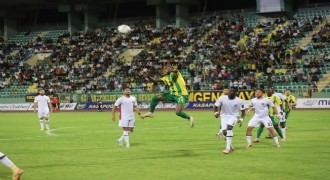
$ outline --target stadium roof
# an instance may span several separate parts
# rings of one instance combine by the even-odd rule
[[[5,10],[9,8],[15,8],[32,9],[50,7],[54,7],[59,5],[78,4],[114,4],[119,3],[123,4],[124,3],[141,2],[146,2],[146,0],[0,0],[0,5],[1,3],[0,9]]]

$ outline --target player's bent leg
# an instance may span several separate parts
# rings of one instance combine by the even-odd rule
[[[282,142],[285,142],[286,140],[286,135],[285,122],[280,122],[280,125],[283,137]]]
[[[1,162],[6,166],[12,170],[13,174],[13,180],[19,180],[21,175],[23,174],[23,170],[19,168],[4,154],[0,152],[0,162]]]
[[[276,133],[274,127],[268,127],[269,133],[272,135],[275,142],[275,147],[278,148],[280,147],[280,145],[278,141],[278,136],[277,138]]]
[[[227,130],[226,141],[226,148],[223,152],[224,154],[228,154],[233,151],[232,144],[233,132],[232,128],[233,130],[233,126],[229,125],[227,125],[227,129],[226,132]]]
[[[246,139],[247,141],[246,148],[248,148],[252,146],[251,141],[252,135],[252,131],[254,127],[252,126],[248,126],[247,130],[246,131]]]
[[[261,124],[258,129],[257,132],[257,138],[253,141],[254,143],[258,143],[261,135],[264,129],[264,125],[262,124]]]
[[[281,137],[282,140],[283,138],[282,130],[280,129],[278,124],[276,124],[278,123],[274,124],[274,128],[279,136]]]
[[[153,96],[150,104],[150,108],[149,112],[141,116],[143,118],[150,117],[150,118],[154,117],[153,114],[154,111],[159,102],[159,101],[163,101],[166,99],[162,96],[160,95],[158,96]]]
[[[189,125],[191,128],[194,127],[195,121],[194,123],[194,118],[191,116],[190,116],[181,110],[183,110],[183,105],[181,104],[177,104],[176,111],[176,115],[188,120],[189,121]]]

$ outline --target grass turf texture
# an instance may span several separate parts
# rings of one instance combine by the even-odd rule
[[[113,124],[110,112],[67,112],[51,114],[51,125],[52,131],[48,134],[40,130],[36,114],[30,113],[0,113],[0,120],[1,127],[0,136],[0,150],[7,155],[17,165],[25,170],[22,180],[69,180],[74,179],[87,180],[132,179],[136,180],[155,179],[178,179],[182,180],[189,179],[207,180],[214,179],[259,179],[264,178],[271,179],[328,179],[330,151],[329,111],[295,111],[291,112],[288,124],[288,141],[281,144],[281,149],[275,149],[273,139],[264,139],[267,131],[263,133],[261,142],[249,149],[245,149],[245,132],[248,121],[252,116],[246,118],[241,128],[237,126],[234,129],[234,137],[233,144],[236,150],[231,154],[225,156],[222,152],[225,147],[225,140],[215,138],[215,134],[218,130],[220,120],[214,119],[212,111],[191,111],[187,112],[195,117],[196,123],[195,128],[189,128],[187,121],[176,116],[173,111],[167,112],[156,112],[154,118],[142,121],[137,119],[135,131],[130,137],[131,149],[120,148],[115,141],[122,133],[117,121]],[[0,173],[0,180],[11,179],[11,171],[1,164]],[[256,128],[253,132],[253,139],[256,135]]]

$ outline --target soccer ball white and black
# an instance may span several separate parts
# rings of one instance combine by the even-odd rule
[[[127,34],[131,32],[131,28],[127,25],[123,24],[123,25],[118,26],[117,30],[119,30],[117,31],[123,34]]]

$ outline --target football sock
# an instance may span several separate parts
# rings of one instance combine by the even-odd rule
[[[125,131],[124,130],[122,136],[117,140],[121,142],[124,138]]]
[[[246,136],[247,143],[250,144],[251,144],[251,137],[253,136]]]
[[[190,118],[191,117],[184,112],[180,111],[181,112],[176,112],[176,115],[189,120]]]
[[[49,119],[45,121],[46,127],[48,130],[49,128]]]
[[[275,135],[273,138],[276,144],[279,144],[278,139],[277,135],[276,137]]]
[[[154,96],[151,101],[150,106],[150,112],[153,113],[159,101],[158,102],[158,97],[156,96]]]
[[[3,164],[9,168],[14,172],[16,172],[18,168],[17,167],[11,160],[4,155],[0,160]]]
[[[231,130],[227,130],[226,143],[226,149],[229,150],[231,149],[232,140],[233,136],[233,131]]]
[[[282,139],[283,137],[283,135],[281,129],[277,126],[275,129],[278,134]]]
[[[281,128],[282,134],[285,139],[286,137],[286,132],[285,128]]]
[[[126,146],[130,144],[129,141],[129,131],[124,131],[124,136],[123,134],[126,144]]]
[[[43,120],[39,120],[40,125],[41,129],[44,129],[44,121]]]

